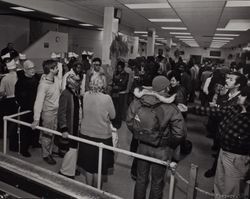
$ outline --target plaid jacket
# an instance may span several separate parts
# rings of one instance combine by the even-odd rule
[[[250,113],[246,112],[247,113],[242,113],[242,109],[240,106],[236,105],[234,106],[228,106],[220,108],[216,107],[196,107],[190,112],[193,112],[200,115],[209,115],[214,116],[220,120],[219,128],[220,140],[221,147],[223,150],[237,154],[244,155],[250,155]]]

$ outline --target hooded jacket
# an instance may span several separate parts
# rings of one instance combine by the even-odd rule
[[[185,137],[186,135],[186,128],[184,119],[180,111],[175,104],[171,103],[165,103],[167,98],[162,94],[151,91],[150,92],[146,91],[148,92],[143,92],[138,95],[138,93],[135,94],[140,98],[135,98],[130,105],[128,111],[126,122],[128,127],[131,132],[133,132],[133,120],[135,117],[138,110],[142,104],[146,106],[154,106],[158,104],[161,108],[157,113],[157,117],[159,118],[160,128],[165,130],[164,131],[163,136],[160,146],[167,146],[173,149],[175,149],[181,142]]]

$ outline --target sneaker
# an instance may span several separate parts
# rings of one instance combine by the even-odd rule
[[[207,170],[204,174],[205,177],[208,178],[215,176],[215,170],[211,169]]]
[[[55,165],[56,163],[56,162],[51,155],[48,156],[43,158],[44,161],[51,165]]]
[[[21,152],[22,156],[27,157],[31,157],[31,154],[27,151],[23,151],[25,152]]]

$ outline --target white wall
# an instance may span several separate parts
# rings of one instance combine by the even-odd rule
[[[29,20],[25,18],[20,17],[10,16],[1,15],[0,20],[0,50],[6,47],[7,45],[7,43],[11,42],[14,44],[14,48],[18,51],[20,52],[21,51],[28,46],[29,42]]]
[[[63,33],[52,31],[50,31],[30,46],[24,51],[24,52],[29,60],[30,59],[35,62],[37,72],[39,73],[43,72],[42,67],[42,62],[45,60],[50,58],[52,52],[59,53],[66,53],[68,50],[68,35],[67,33]]]

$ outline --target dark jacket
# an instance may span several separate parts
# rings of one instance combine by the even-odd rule
[[[67,132],[72,135],[77,136],[78,136],[79,118],[79,113],[80,105],[78,96],[76,96],[67,86],[66,89],[61,93],[59,101],[58,116],[58,123],[59,131],[63,132]],[[77,143],[73,142],[72,141],[72,145],[77,146]]]
[[[136,98],[133,100],[129,107],[127,115],[127,120],[126,118],[127,125],[130,131],[133,132],[133,119],[141,105],[142,104],[144,104],[148,106],[155,106],[155,105],[160,103],[161,108],[158,114],[159,121],[160,125],[160,128],[165,130],[164,131],[162,141],[160,146],[169,147],[173,149],[175,149],[181,142],[185,137],[186,135],[186,126],[182,115],[178,108],[177,108],[175,104],[171,103],[172,104],[166,104],[160,101],[157,97],[150,95],[143,95],[140,99]]]
[[[34,104],[36,99],[38,85],[39,85],[40,78],[41,77],[36,74],[34,76],[30,78],[25,76],[26,75],[22,75],[22,77],[18,78],[18,79],[15,86],[15,97],[18,103],[21,108],[21,111],[25,110],[29,110],[33,111]]]

